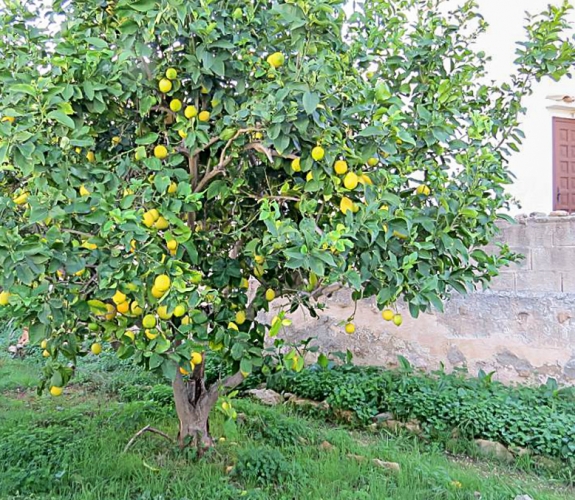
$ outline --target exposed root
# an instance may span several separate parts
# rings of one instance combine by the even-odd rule
[[[129,441],[125,447],[122,453],[126,453],[129,449],[140,436],[146,432],[149,432],[157,434],[163,437],[168,440],[172,443],[175,441],[168,435],[162,431],[147,425],[135,434]]]

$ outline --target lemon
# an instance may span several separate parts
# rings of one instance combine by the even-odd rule
[[[143,224],[149,228],[153,226],[155,222],[155,220],[152,214],[148,211],[143,214]]]
[[[177,70],[173,68],[168,68],[166,71],[165,75],[168,80],[175,80],[177,77]]]
[[[234,322],[229,322],[228,325],[228,329],[235,330],[235,331],[239,331],[238,325]]]
[[[94,162],[95,160],[95,153],[93,151],[89,151],[86,155],[87,160],[90,162]]]
[[[249,288],[249,282],[246,278],[242,278],[240,284],[240,288],[244,288],[245,289]]]
[[[80,196],[84,197],[90,195],[90,191],[82,184],[79,189],[79,192]]]
[[[279,52],[276,52],[268,56],[266,60],[269,65],[276,69],[280,67],[284,64],[285,60],[285,57],[283,53]]]
[[[40,347],[42,349],[46,349],[48,345],[48,343],[47,339],[45,339],[41,342]]]
[[[119,136],[116,136],[112,137],[111,141],[113,145],[117,145],[121,142],[121,138]]]
[[[203,359],[202,354],[198,352],[192,352],[190,361],[195,365],[197,365],[201,363]]]
[[[203,275],[202,274],[200,271],[192,271],[192,275],[190,279],[191,283],[196,285],[201,283]]]
[[[256,278],[260,278],[262,277],[264,273],[264,269],[263,266],[259,265],[256,265],[253,270],[253,273]]]
[[[313,148],[311,153],[312,157],[315,161],[320,161],[324,158],[325,154],[325,150],[320,146],[317,146]]]
[[[17,205],[22,205],[26,203],[29,195],[28,193],[23,193],[13,198],[14,203]]]
[[[203,122],[205,122],[209,121],[210,117],[210,112],[208,111],[203,111],[199,113],[198,119]]]
[[[163,305],[159,307],[158,306],[157,313],[161,320],[167,320],[171,319],[172,315],[169,311],[167,306]]]
[[[89,250],[96,250],[98,247],[98,245],[87,241],[84,241],[81,246]]]
[[[176,240],[171,240],[167,242],[167,248],[170,250],[176,250],[178,246],[178,244]]]
[[[183,325],[189,325],[191,321],[189,315],[188,317],[187,315],[182,318],[181,323]]]
[[[173,194],[177,192],[178,186],[179,185],[175,182],[172,182],[168,188],[168,192],[169,194]]]
[[[145,329],[150,329],[155,328],[156,324],[156,319],[154,315],[149,314],[143,317],[142,324]]]
[[[117,305],[117,311],[121,314],[125,314],[129,312],[130,308],[130,304],[129,300],[124,302]]]
[[[352,323],[350,322],[345,325],[345,332],[350,335],[354,333],[356,328],[354,327],[356,326]]]
[[[185,304],[179,304],[174,308],[173,315],[176,317],[180,317],[184,316],[186,312],[186,308]]]
[[[189,105],[191,106],[187,106],[184,111],[184,116],[189,119],[191,119],[197,116],[198,114],[197,108],[193,105]]]
[[[301,162],[300,158],[294,158],[291,163],[291,167],[294,172],[301,172]]]
[[[151,340],[153,340],[158,337],[159,333],[157,330],[153,329],[146,329],[145,332],[146,337]]]
[[[91,352],[95,355],[99,355],[102,351],[102,347],[100,343],[93,343],[90,348]]]
[[[270,302],[274,300],[276,296],[275,291],[272,289],[267,289],[265,293],[265,297],[268,302]]]
[[[235,316],[235,323],[239,325],[242,325],[246,320],[246,315],[245,311],[238,311]]]
[[[386,321],[392,321],[395,314],[392,310],[388,309],[384,309],[386,310],[382,311],[382,318]]]
[[[127,330],[124,332],[124,336],[128,337],[133,342],[135,340],[135,336],[133,331],[129,330]]]
[[[143,309],[140,307],[138,302],[137,301],[133,301],[130,306],[131,313],[136,316],[143,314]]]
[[[182,139],[186,139],[188,135],[186,131],[184,130],[178,130],[178,134]]]
[[[188,371],[182,367],[179,367],[179,370],[182,375],[189,375],[189,371]]]
[[[307,173],[306,177],[306,181],[309,182],[313,180],[313,171],[312,173],[311,171]]]
[[[371,167],[372,167],[376,166],[379,162],[378,158],[372,157],[368,159],[367,164]]]
[[[156,221],[159,219],[160,215],[157,209],[150,209],[149,212],[153,218],[154,221]]]
[[[0,293],[0,306],[5,306],[9,304],[11,294],[7,291],[3,291],[1,292]]]
[[[264,257],[260,255],[256,255],[255,254],[254,259],[257,264],[263,264],[265,261],[265,257]]]
[[[14,117],[10,116],[4,116],[0,121],[3,122],[5,122],[14,123],[15,119]]]
[[[53,386],[51,387],[50,388],[50,394],[55,397],[56,397],[60,396],[63,392],[63,387]]]
[[[209,89],[204,85],[202,85],[200,89],[201,94],[207,94],[209,93]]]
[[[165,293],[165,291],[158,290],[154,285],[151,290],[151,293],[153,297],[158,298],[162,298]]]
[[[159,87],[160,92],[165,93],[169,93],[172,89],[172,83],[169,79],[165,78],[164,78],[160,80],[158,89]]]
[[[221,406],[224,411],[228,411],[231,407],[229,403],[224,401]]]
[[[416,194],[425,196],[429,196],[431,192],[430,188],[426,185],[421,185],[416,188]]]
[[[334,167],[336,174],[341,175],[345,174],[347,172],[348,168],[347,162],[343,160],[339,160],[335,162]]]
[[[395,314],[392,321],[396,326],[400,326],[402,324],[403,320],[401,314]]]
[[[351,190],[355,189],[359,183],[359,179],[357,175],[353,172],[349,172],[345,177],[343,182],[346,189]]]
[[[340,206],[340,210],[344,215],[348,210],[353,212],[353,210],[354,204],[352,200],[346,197],[341,198]]]
[[[44,350],[42,353],[42,356],[46,358],[49,357],[50,357],[50,352],[48,350]]]
[[[130,252],[134,253],[136,250],[137,244],[136,240],[132,239],[130,242]]]
[[[125,294],[118,290],[117,290],[114,295],[113,294],[112,301],[117,305],[118,305],[126,301],[127,297]]]
[[[157,229],[161,230],[166,229],[169,227],[169,222],[163,217],[159,217],[157,221],[154,223],[154,227]]]
[[[162,145],[157,145],[154,149],[154,156],[159,159],[161,160],[165,159],[168,155],[168,152],[166,147]]]
[[[169,289],[171,285],[171,281],[168,275],[163,274],[156,277],[154,283],[154,287],[158,290],[164,292],[165,292]]]
[[[366,174],[361,174],[358,178],[359,183],[366,185],[366,184],[373,185],[373,183],[370,177]]]
[[[174,112],[175,113],[179,112],[182,108],[182,104],[181,100],[178,99],[174,99],[170,101],[169,106],[170,110]]]

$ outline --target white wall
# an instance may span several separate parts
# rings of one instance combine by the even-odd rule
[[[569,112],[554,111],[547,108],[566,104],[549,101],[546,96],[559,94],[575,96],[575,81],[565,78],[560,83],[547,79],[536,85],[534,94],[525,101],[527,113],[523,118],[522,130],[527,134],[521,151],[513,156],[510,163],[511,170],[517,177],[514,185],[508,189],[521,203],[522,209],[513,209],[513,213],[547,212],[552,211],[552,116],[573,117]],[[516,42],[524,38],[523,25],[525,21],[525,11],[532,13],[543,11],[549,3],[558,4],[563,0],[498,0],[477,0],[481,11],[490,26],[488,32],[480,42],[480,47],[493,57],[489,70],[493,79],[504,80],[512,70]],[[575,15],[571,15],[571,21],[575,20]]]

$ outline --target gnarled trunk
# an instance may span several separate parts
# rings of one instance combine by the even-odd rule
[[[209,432],[209,415],[211,410],[217,402],[220,389],[227,390],[234,388],[244,379],[240,372],[229,377],[222,382],[215,383],[208,389],[205,384],[204,362],[197,366],[186,381],[178,369],[172,385],[176,410],[179,421],[178,443],[181,448],[192,446],[197,448],[200,453],[214,444]]]

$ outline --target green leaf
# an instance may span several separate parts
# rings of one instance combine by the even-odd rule
[[[308,115],[311,115],[317,108],[320,102],[319,94],[309,91],[304,93],[303,98],[303,105],[304,109]]]
[[[150,357],[149,360],[149,368],[150,370],[154,370],[159,367],[163,364],[165,358],[162,356],[154,352]]]
[[[69,128],[73,129],[75,128],[75,124],[73,120],[63,112],[58,110],[54,110],[47,114],[47,118],[53,119],[57,121],[63,125],[68,127]]]
[[[156,0],[134,0],[136,1],[129,0],[125,0],[118,5],[124,6],[124,5],[136,11],[146,13],[150,11],[155,8],[157,4]]]

